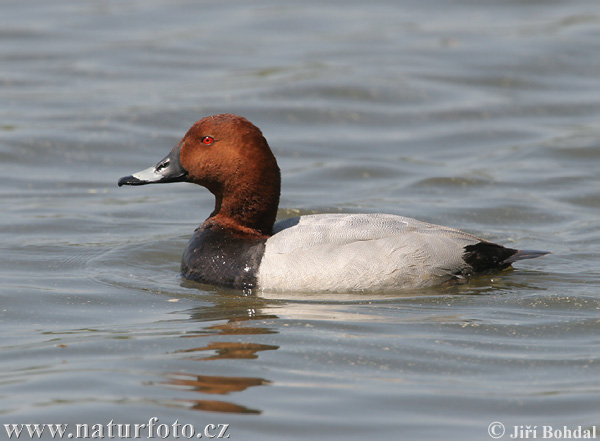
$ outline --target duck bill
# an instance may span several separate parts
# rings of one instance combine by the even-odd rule
[[[146,169],[129,176],[123,177],[118,181],[118,186],[129,185],[143,185],[156,183],[187,182],[187,171],[182,167],[179,156],[181,144],[176,147],[164,158],[155,165]]]

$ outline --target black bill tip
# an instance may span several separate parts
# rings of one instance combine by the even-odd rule
[[[147,183],[137,178],[132,175],[129,176],[126,176],[119,179],[118,182],[118,186],[120,187],[124,185],[143,185]]]

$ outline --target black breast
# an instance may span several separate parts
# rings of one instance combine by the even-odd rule
[[[183,276],[190,279],[203,283],[211,284],[239,289],[251,289],[256,287],[258,269],[264,252],[266,239],[243,238],[229,231],[217,226],[213,226],[205,228],[200,228],[195,231],[184,253],[181,267]]]

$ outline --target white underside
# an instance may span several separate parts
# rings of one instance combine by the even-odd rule
[[[460,231],[394,215],[376,214],[319,214],[285,220],[275,224],[275,234],[267,240],[265,251],[258,273],[258,288],[267,291],[367,291],[416,288],[441,284],[449,280],[466,266],[463,258],[464,246],[482,241],[476,237]]]

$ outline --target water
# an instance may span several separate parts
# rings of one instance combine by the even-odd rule
[[[280,2],[155,1],[105,2],[5,0],[0,7],[0,191],[4,202],[0,224],[1,297],[0,404],[1,423],[66,423],[75,436],[75,424],[103,424],[105,439],[110,423],[167,425],[174,440],[173,423],[194,424],[194,437],[210,424],[229,424],[226,434],[235,440],[378,439],[437,440],[486,440],[491,422],[503,422],[507,437],[519,426],[547,426],[589,429],[598,424],[600,300],[598,209],[600,202],[600,15],[595,1],[543,2],[402,1]],[[478,278],[459,288],[379,294],[244,294],[181,280],[179,259],[192,230],[211,212],[213,201],[208,191],[186,184],[117,189],[116,179],[154,164],[170,150],[195,120],[219,112],[240,113],[258,125],[268,138],[284,173],[280,218],[312,212],[388,212],[456,227],[511,246],[551,250],[552,255],[518,264],[516,270]]]

